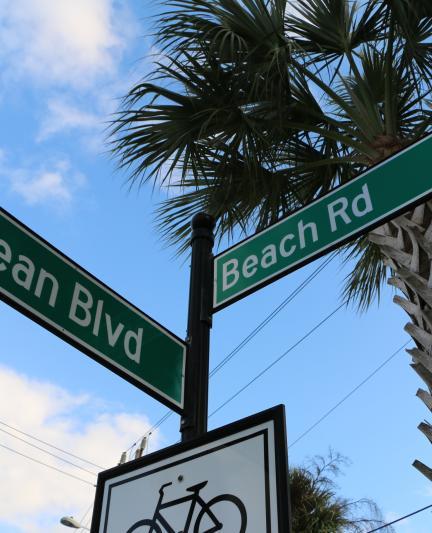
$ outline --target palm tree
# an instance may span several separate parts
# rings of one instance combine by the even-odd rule
[[[306,465],[293,467],[290,472],[290,494],[292,513],[292,530],[297,533],[360,533],[383,525],[379,510],[373,502],[367,499],[352,501],[337,495],[334,478],[341,473],[341,468],[347,464],[346,458],[330,450],[328,457],[317,456]],[[394,529],[388,526],[382,530],[391,533]],[[371,516],[371,518],[360,517],[359,513]]]
[[[165,12],[159,16],[157,32],[158,58],[153,77],[134,86],[125,98],[123,108],[114,121],[112,131],[113,150],[121,166],[130,168],[131,183],[155,180],[175,192],[159,206],[157,217],[164,236],[185,251],[191,215],[203,210],[217,217],[217,236],[232,235],[234,230],[246,233],[262,229],[413,142],[431,131],[430,95],[432,88],[432,2],[426,0],[297,0],[292,3],[287,0],[165,0]],[[410,321],[405,328],[417,346],[411,351],[412,366],[429,387],[416,393],[432,410],[432,202],[427,202],[359,239],[342,252],[356,264],[346,281],[344,297],[365,310],[379,294],[385,280],[400,291],[393,300],[409,314]],[[432,470],[417,460],[414,465],[432,480]],[[425,422],[418,427],[432,440],[432,425]]]

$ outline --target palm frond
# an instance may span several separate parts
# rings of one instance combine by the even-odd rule
[[[366,311],[371,304],[376,299],[379,303],[383,284],[386,282],[388,275],[388,269],[384,263],[382,255],[378,246],[368,241],[367,237],[362,237],[353,244],[341,250],[344,262],[350,266],[351,270],[345,279],[342,297],[348,304],[354,304],[357,309],[361,311]]]

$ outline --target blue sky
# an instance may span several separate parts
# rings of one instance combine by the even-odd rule
[[[127,189],[126,175],[117,171],[104,143],[107,121],[130,85],[150,71],[154,50],[150,36],[154,3],[143,1],[83,0],[0,0],[0,104],[3,127],[0,131],[0,189],[1,205],[107,284],[178,335],[185,337],[189,271],[187,259],[173,257],[173,250],[166,248],[155,228],[153,210],[166,193],[145,185],[140,191]],[[17,436],[95,472],[97,468],[53,449],[7,427],[11,426],[103,467],[114,466],[123,452],[167,412],[166,408],[7,306],[1,303],[0,391],[0,458],[3,480],[0,489],[0,531],[7,533],[66,532],[58,518],[69,513],[89,524],[93,475],[17,440]],[[352,461],[338,481],[341,495],[355,500],[366,496],[375,500],[388,520],[432,503],[432,485],[410,465],[415,458],[430,464],[431,447],[416,427],[428,414],[414,392],[423,385],[409,366],[409,357],[402,351],[322,422],[289,449],[290,464],[302,464],[315,455],[325,455],[331,447]],[[289,442],[291,444],[409,339],[402,329],[407,319],[392,302],[392,292],[386,288],[381,304],[362,315],[344,307],[247,389],[209,419],[211,429],[280,403],[286,404]],[[215,410],[337,307],[345,272],[336,258],[210,381],[210,413]],[[211,348],[211,368],[224,358],[319,265],[322,259],[219,312],[214,319]],[[150,451],[177,441],[179,420],[174,414],[150,436]],[[396,526],[397,533],[430,532],[431,515],[428,511]],[[10,451],[14,450],[81,478],[71,478]]]

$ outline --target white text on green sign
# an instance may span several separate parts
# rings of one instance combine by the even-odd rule
[[[0,209],[0,298],[4,300],[42,325],[169,406],[180,411],[183,406],[185,344],[175,336],[78,266],[5,212]]]
[[[374,227],[384,220],[424,199],[432,193],[432,135],[404,150],[330,193],[268,228],[215,257],[214,310],[219,309],[309,262],[338,244]]]

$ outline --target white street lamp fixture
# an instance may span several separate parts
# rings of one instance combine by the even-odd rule
[[[67,516],[60,518],[60,523],[65,526],[77,529],[83,529],[89,531],[90,531],[88,528],[82,525],[76,520],[71,516],[67,517]]]

